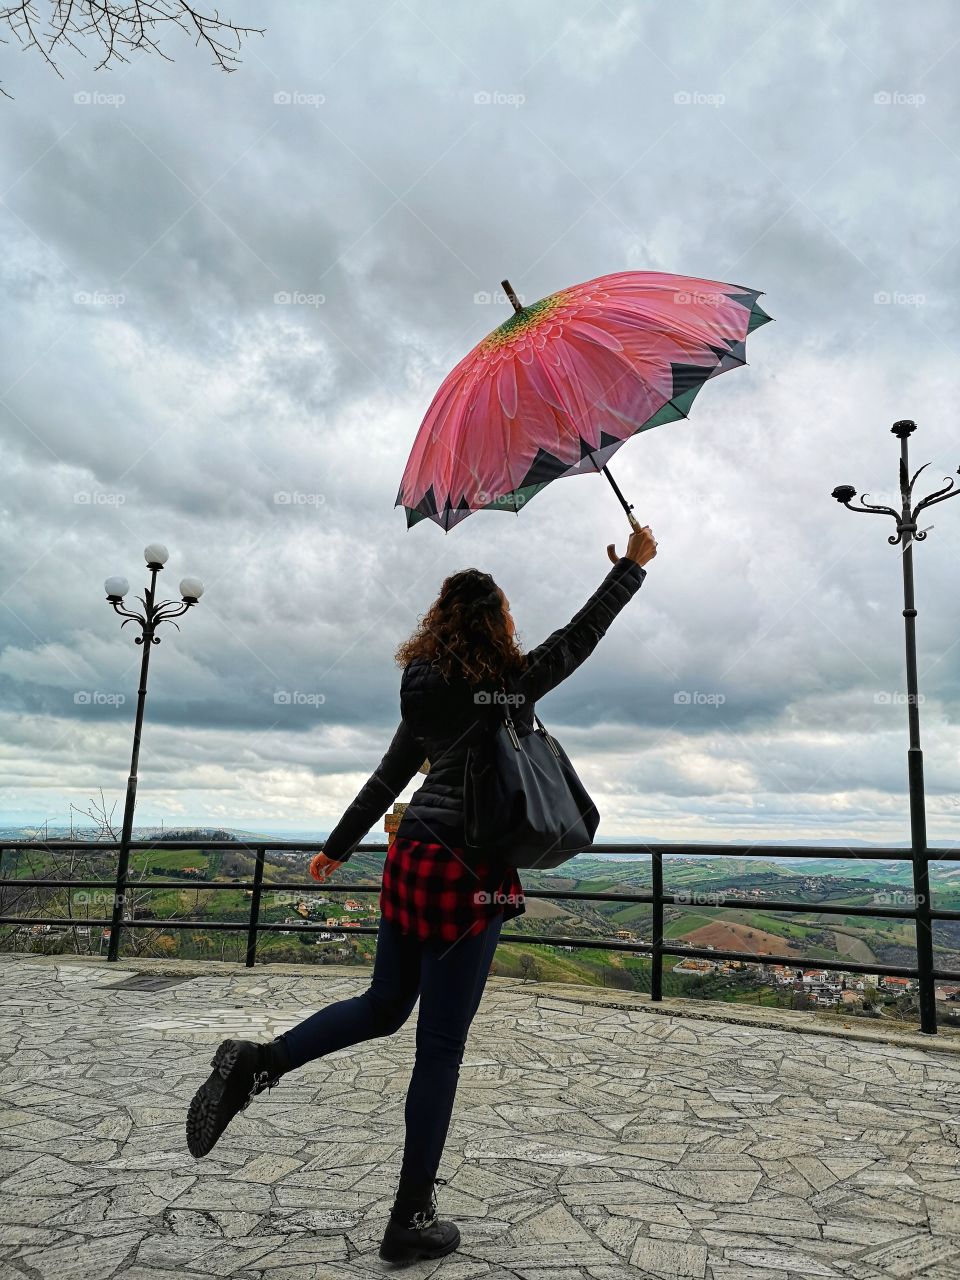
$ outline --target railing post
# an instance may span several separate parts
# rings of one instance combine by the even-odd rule
[[[259,917],[265,856],[264,848],[257,848],[255,852],[254,885],[252,893],[249,918],[246,957],[246,967],[255,967]]]
[[[652,892],[653,896],[652,911],[652,936],[651,1001],[662,1001],[663,937],[663,855],[659,852],[652,852]]]

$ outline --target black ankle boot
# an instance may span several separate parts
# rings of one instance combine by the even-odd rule
[[[195,1095],[189,1107],[186,1125],[187,1145],[192,1155],[199,1158],[209,1153],[234,1116],[247,1107],[254,1097],[265,1089],[269,1090],[290,1067],[285,1046],[279,1040],[263,1044],[244,1040],[229,1039],[222,1042],[211,1061],[212,1073]]]
[[[437,1258],[453,1252],[460,1242],[460,1233],[455,1223],[438,1219],[434,1183],[444,1183],[446,1179],[436,1178],[425,1184],[416,1185],[401,1177],[397,1194],[379,1250],[381,1260],[403,1265],[419,1260]]]
[[[267,1056],[267,1064],[271,1075],[278,1079],[284,1074],[292,1070],[292,1066],[286,1042],[282,1034],[266,1044]]]

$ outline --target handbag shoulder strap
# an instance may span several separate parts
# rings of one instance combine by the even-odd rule
[[[521,749],[520,742],[509,708],[509,704],[507,692],[505,687],[502,683],[500,691],[503,696],[500,704],[502,712],[502,724],[506,728],[515,749],[519,751]]]
[[[503,695],[502,705],[503,713],[503,721],[506,727],[515,747],[519,750],[520,744],[509,708],[509,701],[505,686],[501,684],[501,691]],[[533,716],[535,724],[541,731],[544,738],[556,756],[560,756],[556,743],[537,713],[534,711]]]

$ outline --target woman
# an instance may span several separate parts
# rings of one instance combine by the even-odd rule
[[[385,862],[380,899],[381,916],[371,985],[363,994],[327,1006],[268,1044],[226,1039],[212,1058],[213,1073],[192,1100],[187,1121],[188,1147],[196,1157],[207,1154],[235,1115],[289,1071],[352,1044],[393,1033],[406,1022],[419,996],[415,1062],[405,1104],[406,1138],[397,1192],[379,1252],[382,1259],[402,1263],[449,1254],[461,1240],[456,1225],[438,1219],[434,1187],[451,1116],[468,1031],[479,1004],[503,922],[524,912],[523,891],[516,873],[464,853],[463,778],[468,747],[496,725],[507,697],[514,723],[532,731],[535,702],[582,664],[647,575],[644,565],[656,555],[656,543],[648,526],[632,531],[626,552],[575,617],[527,655],[518,648],[508,600],[489,574],[471,568],[449,576],[415,634],[396,651],[401,665],[401,721],[388,750],[311,863],[311,872],[322,884],[340,867],[428,759],[430,770],[407,807]]]

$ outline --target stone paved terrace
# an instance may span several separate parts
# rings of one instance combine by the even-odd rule
[[[960,1278],[960,1055],[955,1044],[921,1047],[732,1022],[644,1009],[642,997],[494,978],[487,989],[465,1056],[457,1107],[442,1168],[441,1208],[460,1222],[461,1251],[435,1264],[417,1264],[404,1274],[544,1280],[700,1277],[709,1280],[907,1277]],[[0,1273],[4,1278],[168,1280],[173,1276],[340,1280],[389,1272],[376,1254],[398,1167],[416,1014],[399,1034],[315,1061],[252,1103],[205,1161],[192,1160],[184,1142],[184,1108],[207,1072],[210,1054],[223,1035],[270,1036],[326,1002],[360,991],[367,980],[358,971],[199,965],[178,968],[200,976],[152,993],[109,988],[136,970],[162,972],[161,962],[88,962],[6,954],[0,958],[3,1071],[0,1080]]]

